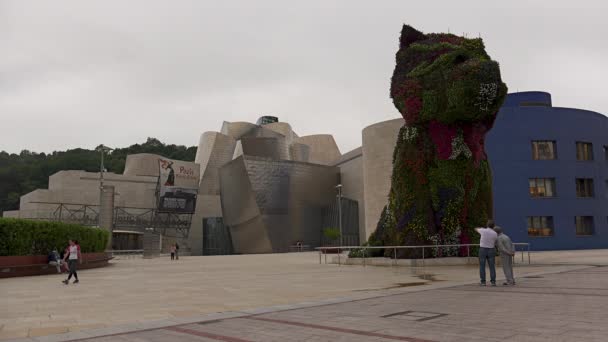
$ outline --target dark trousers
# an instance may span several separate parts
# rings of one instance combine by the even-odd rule
[[[72,274],[77,281],[78,279],[77,272],[77,268],[78,260],[76,259],[68,259],[69,273],[68,278],[66,279],[70,280],[72,276]]]
[[[488,261],[490,272],[491,283],[495,283],[496,281],[495,261],[496,251],[494,248],[484,248],[480,247],[479,252],[480,279],[481,283],[486,283],[486,260]]]
[[[175,258],[175,253],[171,253],[171,260],[174,260]]]

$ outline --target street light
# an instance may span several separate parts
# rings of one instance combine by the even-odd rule
[[[105,170],[104,163],[104,153],[114,150],[102,144],[98,148],[101,154],[100,169],[100,198],[99,207],[98,222],[98,226],[101,227],[101,217],[103,200],[104,182],[104,174]]]
[[[342,184],[338,184],[338,185],[334,187],[337,189],[338,193],[337,197],[338,199],[338,216],[339,226],[340,238],[339,243],[340,241],[340,246],[343,246],[343,242],[342,225],[342,212],[341,208],[342,190]]]

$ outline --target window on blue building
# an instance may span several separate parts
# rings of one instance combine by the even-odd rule
[[[577,178],[576,181],[576,189],[577,197],[584,198],[594,197],[594,188],[593,179],[589,178]]]
[[[538,140],[536,141],[532,141],[532,156],[533,160],[552,160],[557,159],[556,141],[544,141]]]
[[[528,236],[533,237],[548,237],[553,236],[554,229],[553,228],[553,216],[529,216],[527,218],[528,232]]]
[[[576,231],[576,235],[579,236],[586,236],[593,235],[594,233],[594,223],[593,216],[576,216],[575,219]]]
[[[604,154],[606,162],[607,160],[608,162],[608,146],[603,146]]]
[[[529,186],[530,196],[534,198],[555,197],[556,193],[555,192],[555,178],[529,178]]]
[[[576,142],[576,146],[577,160],[582,161],[592,161],[593,159],[593,150],[592,143],[584,142]]]

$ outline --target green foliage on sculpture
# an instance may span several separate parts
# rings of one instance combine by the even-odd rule
[[[507,91],[506,85],[501,81],[499,65],[488,56],[481,39],[469,39],[449,34],[424,34],[405,24],[401,33],[400,48],[396,55],[396,64],[391,85],[391,96],[396,107],[404,117],[406,124],[401,128],[394,153],[392,181],[388,204],[383,212],[376,231],[370,238],[370,243],[386,245],[411,245],[471,243],[476,236],[472,233],[472,228],[483,225],[488,217],[492,216],[491,175],[484,148],[485,134],[490,130]],[[400,250],[399,257],[421,257],[421,250]]]

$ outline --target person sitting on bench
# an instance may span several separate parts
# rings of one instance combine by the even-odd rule
[[[61,273],[61,269],[62,261],[58,252],[57,249],[52,249],[54,250],[50,252],[48,256],[48,261],[49,265],[55,266],[57,270],[57,273]]]

